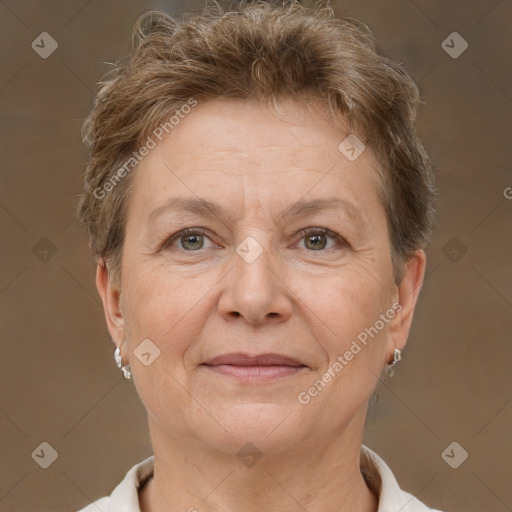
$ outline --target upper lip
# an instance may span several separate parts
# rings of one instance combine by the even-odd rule
[[[303,363],[293,358],[273,353],[268,353],[255,355],[251,355],[243,353],[230,353],[215,357],[204,362],[205,365],[225,365],[248,366],[271,366],[275,365],[284,366],[305,366]]]

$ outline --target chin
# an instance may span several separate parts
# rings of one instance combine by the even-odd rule
[[[287,450],[292,449],[299,445],[306,436],[305,422],[292,413],[293,407],[287,407],[274,403],[246,403],[238,405],[233,405],[215,414],[215,418],[219,424],[216,429],[204,430],[204,422],[200,422],[202,429],[195,433],[203,442],[224,453],[238,454],[242,447],[251,448],[246,444],[254,445],[263,455],[269,453],[276,455]]]

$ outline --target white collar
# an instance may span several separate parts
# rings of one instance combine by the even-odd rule
[[[390,468],[376,453],[362,444],[361,451],[361,470],[365,480],[378,497],[379,501],[379,507],[377,512],[442,512],[430,508],[405,491],[401,490]],[[89,512],[101,510],[101,512],[140,512],[138,490],[153,474],[154,456],[151,456],[131,468],[124,478],[114,490],[109,498],[103,498],[79,512]]]

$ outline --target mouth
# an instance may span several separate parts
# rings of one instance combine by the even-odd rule
[[[220,355],[201,364],[207,369],[224,376],[233,378],[240,381],[251,382],[264,382],[273,381],[294,375],[308,368],[306,365],[295,359],[277,354],[264,354],[252,356],[247,354],[239,353]]]

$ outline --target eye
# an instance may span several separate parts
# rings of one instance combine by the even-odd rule
[[[305,240],[305,244],[306,248],[316,252],[321,251],[325,248],[327,244],[326,239],[329,238],[336,240],[334,246],[349,247],[348,243],[342,237],[331,231],[323,228],[307,228],[300,231],[298,234],[302,236],[301,240]]]
[[[178,232],[166,239],[160,250],[181,249],[187,252],[195,252],[201,249],[208,248],[204,244],[205,239],[211,241],[206,235],[206,231],[202,228],[188,228]],[[335,246],[349,248],[348,242],[340,236],[329,230],[322,228],[306,228],[296,234],[302,236],[301,241],[305,239],[305,248],[314,252],[319,252],[325,249],[327,245],[327,239],[333,239],[335,244],[327,249],[331,249]],[[180,247],[175,247],[176,241],[180,241]]]
[[[188,252],[193,252],[198,250],[204,248],[204,239],[210,240],[205,236],[205,230],[198,228],[188,228],[190,229],[185,229],[173,235],[167,239],[162,247],[162,250],[170,248],[175,241],[181,241],[180,248]]]

